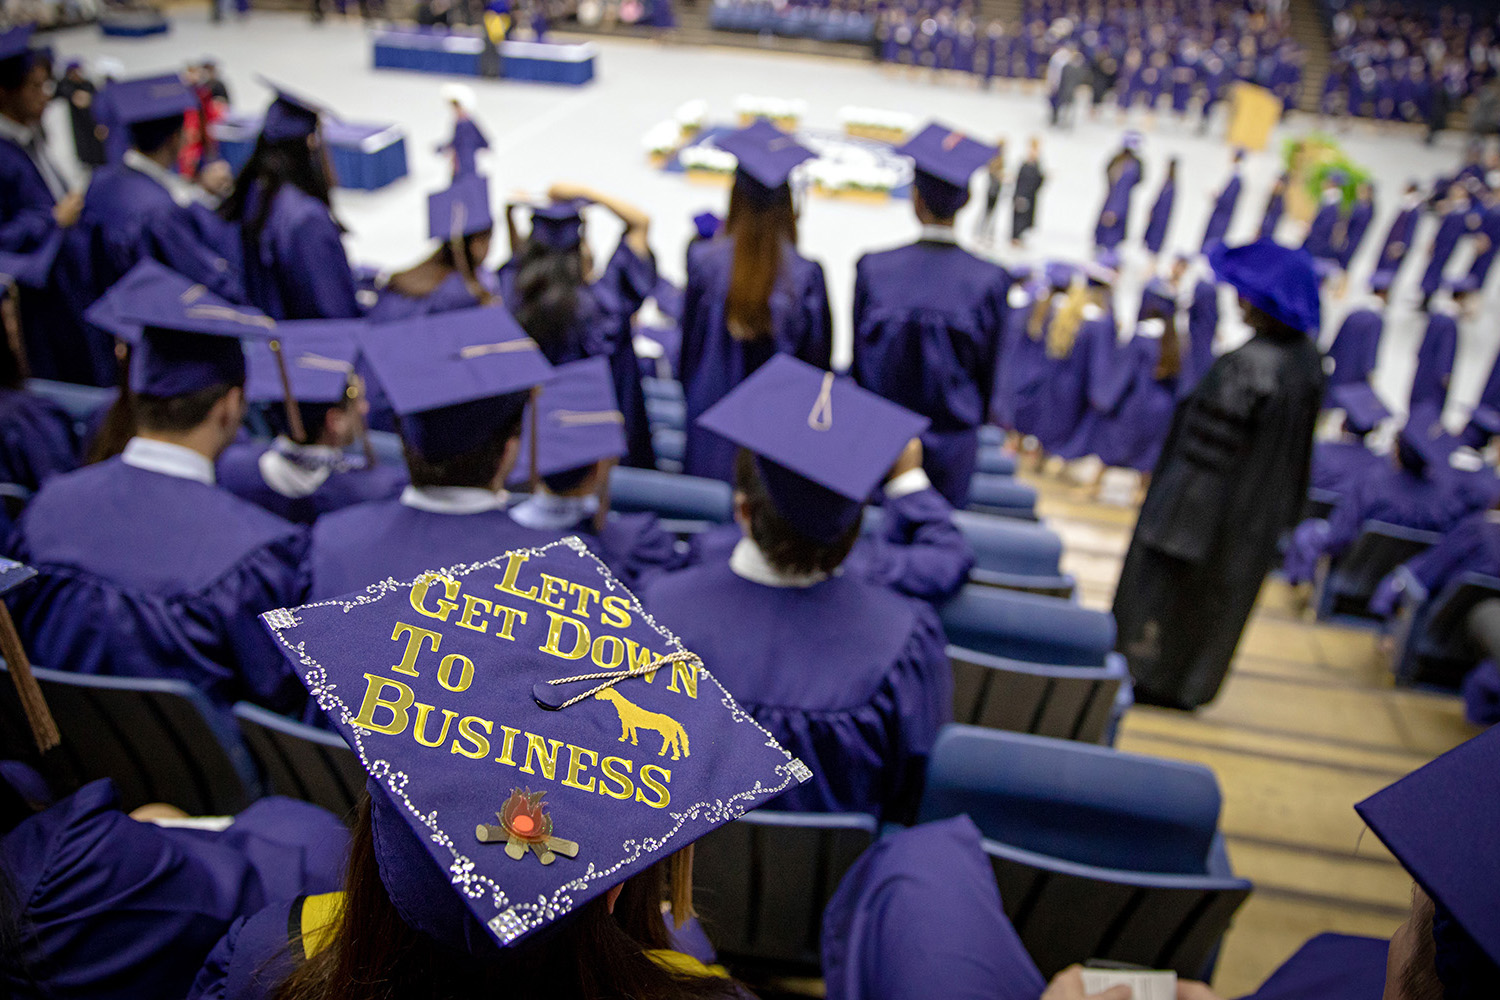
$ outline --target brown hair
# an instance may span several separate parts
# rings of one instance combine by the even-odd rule
[[[450,273],[458,272],[469,291],[482,307],[490,305],[495,297],[478,281],[477,270],[482,261],[475,261],[474,241],[490,234],[487,230],[481,233],[449,240],[437,248],[428,258],[409,268],[391,275],[387,287],[400,294],[412,298],[421,298],[431,294]]]
[[[772,335],[770,299],[780,273],[783,253],[797,244],[797,225],[789,186],[784,185],[771,192],[769,198],[748,188],[750,182],[736,178],[723,231],[734,245],[725,313],[729,334],[736,340],[760,340]]]
[[[797,531],[776,510],[757,467],[754,454],[745,448],[737,451],[735,466],[735,490],[744,495],[749,509],[749,535],[771,565],[781,572],[804,576],[814,573],[832,573],[844,562],[860,534],[861,521],[858,517],[842,537],[828,544],[809,539]]]
[[[597,898],[519,946],[476,957],[445,946],[405,924],[392,902],[378,870],[367,795],[361,804],[350,847],[343,906],[329,944],[299,965],[271,994],[273,1000],[422,1000],[442,998],[504,996],[513,1000],[725,1000],[736,995],[732,980],[679,974],[659,966],[646,951],[668,945],[662,914],[663,865],[655,866],[626,882],[611,915],[603,898]],[[301,941],[289,945],[300,952]]]
[[[1175,315],[1167,314],[1158,309],[1150,312],[1146,318],[1153,318],[1162,320],[1164,324],[1160,345],[1159,359],[1152,378],[1158,381],[1176,377],[1182,373],[1181,345],[1176,329]]]

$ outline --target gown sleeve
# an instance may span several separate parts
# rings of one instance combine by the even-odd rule
[[[27,396],[24,405],[9,414],[0,430],[0,478],[35,491],[51,476],[78,468],[79,446],[71,419],[65,412],[48,401]]]
[[[679,361],[678,380],[686,384],[692,379],[698,367],[702,350],[703,318],[700,314],[707,306],[704,300],[704,280],[696,259],[695,247],[690,247],[686,259],[686,278],[680,324],[682,336]]]
[[[796,352],[799,359],[825,370],[831,370],[832,336],[830,310],[824,272],[821,264],[815,261],[808,261],[808,273],[802,293],[802,307],[807,318],[806,339]]]
[[[149,243],[148,255],[232,303],[244,298],[240,280],[226,259],[203,239],[191,222],[191,216],[184,212],[166,212],[154,215],[147,224],[143,235]]]
[[[928,756],[941,726],[952,721],[952,671],[946,652],[946,639],[934,609],[923,604],[917,608],[916,626],[887,684],[894,711],[890,721],[897,731],[894,742],[899,751],[899,762],[892,772],[884,816],[886,820],[909,821],[914,819]]]
[[[329,216],[309,215],[296,232],[296,250],[290,263],[298,272],[288,277],[302,286],[307,305],[312,309],[311,318],[356,318],[360,315],[354,281],[337,224]]]
[[[952,519],[953,508],[937,490],[929,487],[885,502],[886,519],[878,536],[861,540],[858,546],[857,572],[866,581],[930,603],[940,603],[952,597],[963,586],[974,563],[972,550]]]
[[[611,518],[600,535],[605,561],[632,587],[639,587],[654,576],[683,568],[688,562],[687,551],[679,551],[674,537],[663,529],[654,515],[642,513]]]

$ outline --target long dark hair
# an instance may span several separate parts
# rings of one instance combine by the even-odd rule
[[[1160,341],[1159,359],[1152,377],[1156,380],[1160,381],[1180,375],[1182,370],[1181,344],[1177,333],[1175,313],[1154,306],[1145,313],[1144,319],[1160,319],[1165,326]]]
[[[378,870],[367,796],[362,803],[350,846],[344,905],[329,945],[303,963],[272,993],[272,1000],[416,1000],[503,995],[514,1000],[725,1000],[736,995],[732,980],[675,974],[654,963],[645,949],[667,947],[667,935],[661,912],[665,875],[660,864],[626,882],[612,915],[599,897],[524,944],[481,959],[448,948],[405,924],[391,901]]]
[[[228,221],[240,223],[246,244],[257,244],[276,197],[283,185],[290,184],[329,206],[331,181],[325,168],[320,147],[310,146],[306,139],[293,139],[271,142],[260,136],[256,142],[250,157],[238,174],[233,190],[220,207],[220,215]]]
[[[421,298],[432,293],[449,274],[457,272],[462,278],[465,285],[480,305],[490,305],[494,296],[478,281],[478,270],[483,261],[476,260],[477,254],[474,245],[477,240],[490,235],[490,230],[480,233],[447,241],[440,246],[427,258],[412,267],[391,275],[387,286],[397,293],[413,298]]]
[[[734,242],[729,286],[725,308],[726,323],[731,337],[738,340],[760,340],[772,335],[771,296],[779,276],[784,251],[795,248],[797,237],[797,223],[789,186],[784,185],[773,191],[768,199],[760,192],[751,192],[746,181],[737,177],[731,195],[723,233]]]
[[[563,343],[573,329],[580,313],[580,292],[586,282],[581,247],[559,252],[535,240],[527,239],[521,252],[515,283],[517,299],[512,311],[517,322],[544,350]]]
[[[116,344],[116,357],[119,364],[119,378],[116,397],[110,405],[103,419],[95,429],[91,440],[86,441],[86,464],[92,464],[110,459],[122,453],[128,442],[136,434],[138,423],[134,395],[130,382],[130,360],[132,348],[122,341]]]

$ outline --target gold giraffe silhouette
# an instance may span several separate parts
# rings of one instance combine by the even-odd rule
[[[638,745],[638,729],[645,729],[659,733],[663,738],[663,744],[657,756],[664,756],[670,747],[673,761],[690,755],[688,736],[680,723],[665,714],[648,711],[634,704],[611,686],[595,693],[593,698],[611,702],[618,713],[622,726],[622,733],[618,742],[629,742],[633,745]]]

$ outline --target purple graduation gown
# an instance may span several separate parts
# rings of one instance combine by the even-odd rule
[[[1433,294],[1442,286],[1444,270],[1463,236],[1473,230],[1477,230],[1482,217],[1479,212],[1466,209],[1452,210],[1442,217],[1435,235],[1428,266],[1423,276],[1420,286],[1425,296]]]
[[[1134,469],[1143,473],[1154,468],[1170,426],[1177,399],[1177,377],[1158,379],[1156,373],[1161,347],[1161,339],[1137,334],[1123,348],[1090,392],[1090,407],[1075,437],[1085,437],[1082,454],[1095,454],[1108,467]]]
[[[272,487],[263,476],[259,463],[273,445],[263,441],[243,441],[233,444],[223,452],[216,464],[217,482],[226,490],[288,521],[299,524],[312,524],[320,516],[361,502],[391,498],[397,495],[408,482],[407,470],[389,464],[332,472],[312,493],[298,497],[288,497]]]
[[[1313,447],[1309,488],[1340,494],[1347,493],[1356,481],[1376,474],[1388,464],[1388,460],[1371,452],[1361,440],[1316,441]]]
[[[1388,272],[1393,279],[1411,245],[1421,210],[1420,205],[1403,208],[1392,221],[1382,245],[1381,252],[1375,268],[1375,272]]]
[[[1000,427],[1025,434],[1034,432],[1038,396],[1045,376],[1046,366],[1044,337],[1032,338],[1029,332],[1031,317],[1038,296],[1050,296],[1050,290],[1044,286],[1022,287],[1014,284],[1008,296],[1008,310],[1002,337],[1001,358],[997,366],[995,388],[992,395],[991,419]]]
[[[419,297],[408,296],[388,287],[379,290],[376,302],[364,316],[371,323],[394,322],[439,313],[477,307],[482,304],[465,282],[462,275],[455,271],[443,280],[427,295]],[[491,275],[482,272],[477,279],[487,285],[495,281]],[[498,294],[498,282],[490,290]]]
[[[79,444],[71,417],[53,402],[22,390],[0,389],[0,483],[13,484],[34,492],[53,475],[71,471],[80,463]]]
[[[1153,254],[1159,254],[1165,241],[1175,200],[1175,182],[1169,180],[1164,182],[1152,207],[1143,239],[1144,245]]]
[[[1214,346],[1219,317],[1218,288],[1212,280],[1202,278],[1194,285],[1193,294],[1188,310],[1188,336],[1182,375],[1179,379],[1179,396],[1186,397],[1215,361]]]
[[[638,587],[645,580],[661,573],[674,571],[687,565],[690,557],[687,551],[679,551],[676,538],[664,529],[655,514],[610,512],[601,530],[595,530],[593,516],[585,516],[556,527],[537,529],[552,532],[557,536],[573,535],[578,537],[605,562],[618,578],[629,587]]]
[[[1302,248],[1316,259],[1333,260],[1338,259],[1338,251],[1334,243],[1335,232],[1342,213],[1341,200],[1335,199],[1321,204],[1310,225]]]
[[[1384,939],[1325,933],[1311,939],[1268,978],[1256,992],[1241,1000],[1379,1000],[1383,995],[1386,976],[1389,942]]]
[[[854,298],[854,338],[852,374],[860,385],[928,418],[932,424],[922,435],[925,468],[934,486],[955,508],[965,506],[977,459],[979,427],[988,417],[1010,281],[1004,270],[953,244],[926,240],[861,258],[857,265]]]
[[[50,479],[27,508],[8,544],[10,556],[39,570],[37,583],[11,595],[12,610],[31,655],[38,664],[84,674],[187,680],[225,708],[244,698],[293,715],[306,696],[256,617],[261,612],[302,603],[298,569],[307,542],[302,530],[215,486],[130,466],[119,457]]]
[[[27,942],[52,996],[97,1000],[185,996],[199,968],[231,923],[277,900],[302,893],[330,891],[341,883],[348,832],[329,812],[307,803],[272,796],[253,803],[223,832],[163,828],[134,820],[121,810],[114,783],[101,778],[22,822],[0,839],[0,864],[13,882]],[[20,998],[34,995],[20,983],[0,973],[0,992]]]
[[[1116,344],[1114,316],[1108,311],[1101,311],[1101,315],[1082,320],[1068,356],[1058,359],[1048,358],[1049,372],[1042,394],[1044,399],[1036,434],[1043,448],[1048,452],[1062,455],[1066,458],[1076,458],[1082,455],[1065,453],[1088,409],[1088,392],[1091,382],[1091,373],[1097,365],[1113,363]]]
[[[1284,212],[1285,200],[1283,193],[1275,192],[1268,199],[1258,233],[1258,239],[1273,239]]]
[[[1500,722],[1500,671],[1493,660],[1485,660],[1468,673],[1462,682],[1461,691],[1465,708],[1465,717],[1472,725],[1486,727]]]
[[[643,603],[705,661],[738,702],[790,752],[810,766],[814,777],[773,800],[773,808],[807,812],[861,812],[899,820],[912,810],[926,759],[939,726],[951,720],[952,680],[941,629],[932,607],[848,575],[836,575],[806,588],[763,586],[737,576],[726,561],[715,561],[661,577],[646,586]]]
[[[354,318],[361,315],[355,297],[355,283],[342,242],[342,231],[324,203],[288,183],[278,191],[257,245],[244,247],[244,282],[248,302],[277,320]],[[259,200],[259,195],[251,195],[252,204]]]
[[[1427,329],[1417,355],[1417,364],[1410,395],[1408,412],[1414,413],[1423,407],[1434,408],[1439,414],[1446,405],[1450,379],[1457,350],[1458,330],[1456,319],[1450,315],[1435,311],[1429,315]]]
[[[822,966],[829,1000],[1037,1000],[1047,985],[1005,914],[979,830],[966,815],[903,829],[876,842],[849,869],[823,913]]]
[[[1217,196],[1205,229],[1202,246],[1205,252],[1214,244],[1222,241],[1230,226],[1241,188],[1241,177],[1236,171]]]
[[[1347,271],[1365,236],[1373,218],[1374,208],[1373,202],[1369,200],[1358,200],[1351,209],[1345,226],[1343,242],[1338,249],[1338,258],[1340,267]]]
[[[1436,544],[1404,564],[1405,568],[1425,590],[1427,594],[1434,597],[1446,589],[1447,585],[1468,572],[1500,577],[1500,526],[1480,512],[1463,519]]]
[[[1333,364],[1328,373],[1327,386],[1330,392],[1335,386],[1368,381],[1375,368],[1384,320],[1382,313],[1370,308],[1357,308],[1347,315],[1326,353],[1326,360]]]
[[[476,159],[479,150],[489,148],[489,144],[485,135],[475,122],[466,117],[461,117],[455,123],[453,136],[447,144],[439,148],[439,152],[450,152],[453,162],[453,177],[455,181],[463,177],[478,174]]]
[[[1128,228],[1131,196],[1134,188],[1140,181],[1142,172],[1139,160],[1132,157],[1124,163],[1117,178],[1111,183],[1096,226],[1095,245],[1108,250],[1114,250],[1124,239]]]
[[[683,338],[681,372],[686,404],[686,440],[684,466],[686,474],[732,481],[735,445],[697,426],[697,418],[777,352],[786,353],[826,370],[831,365],[831,321],[822,265],[799,255],[790,245],[783,249],[781,265],[770,301],[772,332],[768,338],[748,341],[734,339],[727,329],[725,313],[734,245],[732,237],[723,236],[689,246],[682,323]]]

